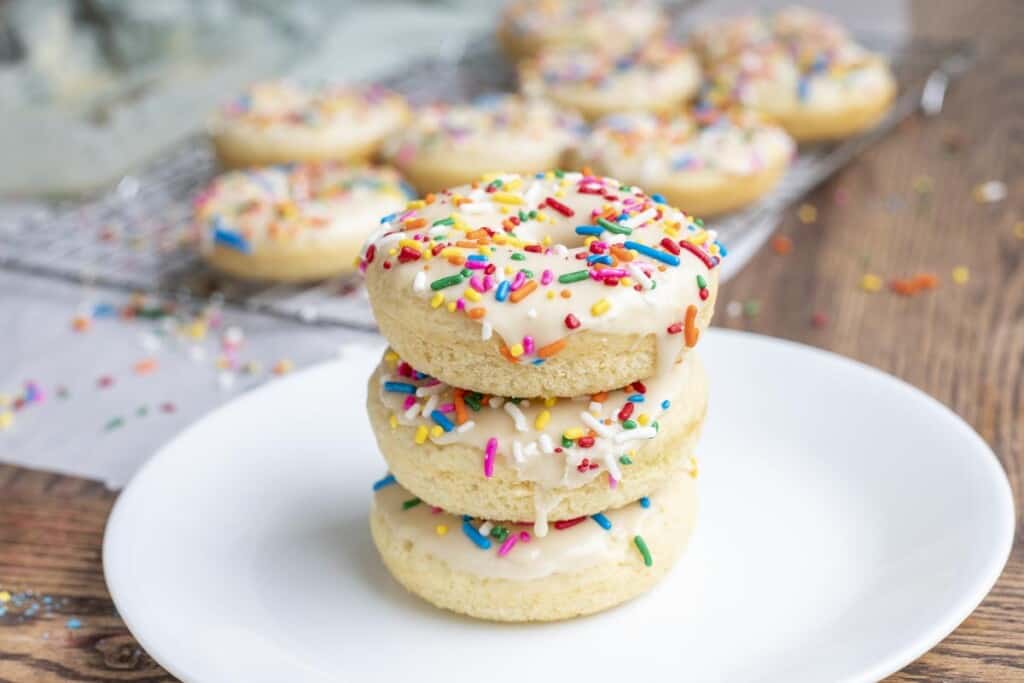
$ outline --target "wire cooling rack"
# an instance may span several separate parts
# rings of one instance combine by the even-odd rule
[[[310,286],[245,284],[208,270],[197,256],[191,221],[191,199],[216,173],[215,161],[205,139],[194,136],[135,175],[124,177],[115,188],[90,200],[53,202],[11,202],[0,205],[0,267],[100,286],[193,299],[217,298],[228,304],[314,324],[330,324],[363,329],[375,329],[365,294],[357,277],[342,277]],[[968,70],[974,58],[969,43],[917,41],[895,47],[884,39],[860,35],[861,42],[890,56],[901,93],[887,117],[874,130],[838,144],[803,148],[778,188],[752,208],[711,222],[731,251],[724,264],[726,277],[739,268],[771,234],[782,210],[818,185],[917,110],[929,115],[939,113],[947,86]],[[489,38],[446,48],[447,54],[419,62],[383,83],[407,96],[414,103],[467,100],[482,93],[514,89],[514,72]]]

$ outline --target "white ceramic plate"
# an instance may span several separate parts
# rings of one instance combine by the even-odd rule
[[[550,625],[497,625],[453,616],[411,597],[391,579],[375,554],[366,523],[372,483],[384,470],[364,416],[364,379],[378,356],[369,349],[351,349],[346,360],[319,366],[247,394],[198,422],[155,455],[122,494],[109,520],[104,548],[105,575],[119,612],[147,652],[185,681],[522,681],[540,674],[543,680],[730,680],[829,681],[878,679],[914,660],[955,628],[989,591],[1008,557],[1014,522],[1012,498],[1004,473],[990,449],[965,423],[929,396],[876,370],[825,352],[771,338],[715,330],[700,342],[712,382],[712,406],[701,450],[701,516],[690,551],[664,582],[648,595],[601,615]]]

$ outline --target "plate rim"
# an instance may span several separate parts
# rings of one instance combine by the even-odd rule
[[[954,631],[972,614],[991,591],[1002,574],[1011,554],[1016,531],[1016,508],[1012,490],[1004,467],[993,449],[970,424],[948,406],[913,384],[866,363],[834,352],[787,339],[745,331],[715,327],[708,330],[709,338],[730,337],[740,341],[783,347],[790,351],[809,353],[828,362],[850,365],[868,373],[874,380],[887,382],[896,389],[914,394],[950,417],[957,428],[985,452],[985,457],[977,459],[980,467],[985,468],[998,489],[999,506],[1005,514],[1006,533],[1001,534],[1000,544],[973,585],[974,589],[963,594],[944,610],[944,616],[901,648],[849,676],[848,680],[879,680],[900,670],[928,652]],[[174,676],[183,680],[195,680],[187,669],[163,655],[160,648],[125,606],[124,597],[118,599],[118,593],[124,589],[107,558],[115,554],[114,547],[119,534],[126,533],[131,527],[127,512],[132,490],[183,439],[209,422],[216,421],[223,412],[260,394],[272,391],[281,384],[307,381],[306,377],[343,363],[345,359],[334,359],[321,362],[237,396],[192,422],[159,447],[133,475],[119,494],[105,523],[101,555],[104,580],[115,608],[131,634],[153,660]],[[376,345],[357,340],[350,345],[370,349]],[[387,343],[379,340],[378,348]]]

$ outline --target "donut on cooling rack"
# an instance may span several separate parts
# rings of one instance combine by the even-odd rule
[[[387,218],[363,250],[361,264],[377,323],[394,350],[413,367],[455,387],[505,397],[574,396],[593,394],[665,372],[692,348],[711,318],[717,287],[719,262],[725,254],[714,233],[697,220],[635,187],[610,178],[549,171],[531,176],[501,174],[432,195]]]
[[[410,493],[453,513],[486,519],[530,521],[542,536],[548,522],[593,515],[653,493],[674,472],[692,467],[691,459],[702,427],[707,403],[707,379],[696,353],[654,376],[620,389],[577,398],[507,399],[454,388],[412,368],[392,351],[387,353],[369,382],[367,406],[374,432],[389,469]]]
[[[217,177],[195,200],[195,218],[203,258],[218,270],[243,279],[289,282],[311,281],[353,271],[363,242],[379,224],[380,216],[402,209],[412,194],[392,169],[345,165],[337,162],[280,165],[225,173]]]
[[[331,86],[311,88],[287,81],[255,83],[244,93],[219,111],[211,126],[211,137],[219,162],[228,169],[284,163],[337,160],[350,162],[367,160],[376,153],[384,139],[402,126],[409,113],[403,97],[378,86]]]
[[[665,29],[668,23],[666,16],[657,3],[649,0],[514,0],[507,3],[499,23],[498,40],[507,54],[514,60],[534,55],[543,49],[554,48],[601,46],[605,49],[626,51],[655,37]]]
[[[529,525],[454,515],[422,502],[390,477],[376,483],[370,518],[372,537],[388,570],[405,588],[436,606],[483,619],[514,622],[559,620],[601,611],[642,594],[664,577],[687,546],[697,515],[696,483],[688,473],[678,472],[670,475],[652,495],[601,514],[559,522],[545,537],[537,537]]]
[[[665,117],[644,113],[611,115],[597,123],[579,154],[581,162],[601,173],[640,185],[665,197],[669,203],[693,214],[708,217],[739,209],[757,200],[777,185],[795,151],[795,144],[782,128],[768,123],[749,110],[737,109],[725,111],[699,104],[683,115]]]
[[[897,90],[893,74],[883,58],[855,43],[835,21],[816,12],[800,8],[789,8],[771,17],[747,16],[709,25],[698,32],[695,40],[706,62],[712,87],[708,97],[715,102],[737,102],[754,109],[778,123],[800,142],[830,141],[848,137],[874,126],[888,111]]]
[[[677,111],[699,91],[701,75],[697,60],[687,48],[667,40],[652,40],[624,54],[603,49],[564,49],[546,50],[533,59],[522,63],[519,72],[521,88],[527,95],[549,99],[561,106],[579,111],[591,122],[608,114],[629,111],[666,112]]]
[[[471,182],[486,173],[505,171],[532,173],[562,166],[567,154],[582,138],[583,123],[577,114],[560,110],[549,103],[526,100],[516,95],[492,95],[479,98],[471,105],[433,105],[417,110],[410,126],[391,138],[385,148],[385,155],[403,174],[418,191],[424,194]]]

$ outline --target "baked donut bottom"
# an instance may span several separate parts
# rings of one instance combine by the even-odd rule
[[[874,98],[852,102],[847,107],[826,109],[809,107],[801,107],[779,112],[771,111],[764,111],[766,117],[781,126],[799,143],[808,143],[838,141],[852,136],[872,128],[888,113],[896,94],[896,85],[890,81],[887,89]]]
[[[316,281],[356,271],[356,260],[362,244],[362,237],[351,237],[311,243],[269,242],[261,243],[252,253],[245,253],[232,248],[215,244],[211,249],[202,251],[202,258],[216,270],[241,280],[292,283]]]
[[[375,318],[381,333],[396,352],[414,367],[451,385],[487,394],[511,397],[574,397],[618,388],[655,375],[661,369],[686,356],[688,351],[679,335],[670,338],[672,346],[660,344],[655,334],[615,333],[587,330],[567,335],[564,349],[541,365],[526,365],[509,362],[501,352],[502,341],[495,335],[484,341],[480,324],[464,316],[451,315],[441,308],[433,308],[405,287],[397,288],[377,269],[367,270],[366,283]],[[710,323],[717,294],[718,268],[707,273],[710,296],[698,314],[695,325],[703,331]]]
[[[666,479],[690,467],[706,414],[709,387],[704,368],[696,354],[689,354],[683,365],[673,369],[671,395],[651,396],[650,401],[659,403],[668,398],[672,405],[657,415],[658,431],[653,438],[621,444],[613,453],[620,479],[612,483],[606,467],[596,471],[593,477],[574,487],[567,486],[565,478],[557,484],[524,480],[512,460],[511,442],[516,439],[527,444],[540,436],[531,426],[523,432],[514,431],[509,419],[507,433],[496,433],[499,449],[491,477],[484,476],[483,449],[469,439],[445,444],[427,440],[416,444],[416,426],[391,422],[392,411],[381,398],[381,366],[368,383],[367,409],[377,442],[390,471],[402,486],[424,501],[454,513],[489,519],[553,522],[621,507],[658,489]],[[536,454],[537,458],[554,459],[563,472],[583,457],[598,457],[599,447],[592,449],[575,448],[562,452]],[[570,401],[570,407],[585,411],[587,403]],[[621,454],[628,454],[627,464],[618,464]],[[488,433],[491,428],[476,426]]]
[[[342,161],[354,163],[366,163],[372,160],[381,144],[383,138],[376,136],[363,140],[331,143],[327,136],[319,137],[312,135],[286,137],[278,136],[264,136],[254,133],[227,128],[212,135],[211,140],[220,166],[225,169],[240,169],[286,163],[332,161]]]
[[[383,562],[396,580],[409,591],[435,606],[481,619],[505,622],[536,622],[562,620],[602,611],[641,595],[664,577],[684,551],[695,524],[697,511],[696,482],[692,475],[680,472],[665,480],[660,488],[648,498],[595,518],[584,518],[566,528],[554,529],[545,537],[535,537],[522,524],[497,525],[506,532],[503,541],[476,520],[468,520],[415,503],[415,498],[396,484],[383,487],[375,493],[370,515],[370,531]],[[481,537],[488,547],[478,547]]]

